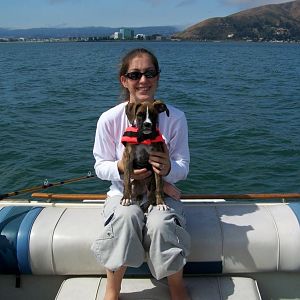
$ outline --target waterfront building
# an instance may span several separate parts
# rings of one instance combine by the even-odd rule
[[[134,30],[129,28],[121,28],[120,30],[120,34],[122,34],[122,39],[124,40],[133,39],[134,37]]]
[[[146,40],[146,35],[144,34],[136,34],[135,39],[142,40]]]
[[[115,32],[113,35],[113,39],[118,40],[122,39],[123,37],[122,33],[120,32]]]

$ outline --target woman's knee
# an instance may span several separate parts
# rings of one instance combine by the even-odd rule
[[[127,206],[120,205],[115,211],[116,217],[117,218],[121,220],[125,223],[134,223],[138,222],[139,223],[143,222],[144,218],[144,216],[142,210],[137,205],[133,205]]]
[[[157,210],[157,211],[149,215],[147,219],[147,223],[146,224],[148,233],[152,233],[161,231],[165,231],[166,228],[170,227],[170,222],[172,222],[172,216],[170,215],[166,212]]]

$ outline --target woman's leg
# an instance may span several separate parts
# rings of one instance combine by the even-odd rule
[[[117,271],[123,266],[139,267],[143,262],[145,257],[145,253],[142,242],[143,237],[142,232],[144,225],[144,215],[141,209],[137,205],[123,206],[120,203],[121,197],[113,197],[107,199],[105,205],[103,213],[104,221],[104,225],[98,238],[92,246],[92,249],[95,254],[98,261],[107,269],[113,271]]]
[[[125,266],[138,267],[143,263],[145,256],[144,249],[142,243],[142,232],[144,225],[144,215],[141,209],[136,205],[124,206],[120,205],[121,197],[113,197],[107,199],[105,205],[103,213],[104,221],[104,226],[99,237],[93,244],[92,249],[95,254],[98,261],[106,268],[107,278],[106,290],[104,300],[117,300],[121,289],[121,284],[126,268]]]
[[[107,269],[106,271],[107,275],[106,291],[105,292],[104,300],[118,300],[121,288],[121,283],[125,273],[126,269],[126,267],[121,267],[121,268],[114,272]]]
[[[183,269],[182,269],[176,273],[172,274],[173,275],[168,276],[168,281],[169,289],[171,297],[172,300],[190,300],[183,278]]]
[[[168,277],[168,282],[170,294],[172,300],[190,300],[183,278],[183,267],[186,262],[186,257],[189,253],[190,247],[190,236],[185,227],[186,223],[183,210],[183,204],[179,201],[168,198],[165,201],[170,209],[166,211],[161,211],[154,207],[152,211],[148,214],[145,229],[145,245],[149,251],[148,252],[148,264],[153,276],[159,279],[164,277]]]
[[[183,211],[183,204],[179,201],[174,200],[170,198],[166,198],[165,201],[170,209],[166,211],[160,210],[154,206],[152,210],[148,213],[144,233],[144,246],[148,253],[148,264],[152,274],[157,280],[174,275],[174,277],[170,277],[172,286],[173,281],[177,280],[180,284],[180,279],[182,279],[182,269],[186,262],[186,258],[190,250],[190,236],[185,227],[185,219]]]

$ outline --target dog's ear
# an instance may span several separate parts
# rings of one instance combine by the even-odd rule
[[[160,100],[156,100],[153,104],[155,109],[158,113],[164,112],[164,110],[169,118],[169,110],[166,105],[167,104],[165,104],[161,101]]]
[[[136,114],[136,112],[138,108],[140,105],[141,104],[132,103],[128,103],[126,106],[125,111],[128,119],[131,124],[133,124],[135,120]]]

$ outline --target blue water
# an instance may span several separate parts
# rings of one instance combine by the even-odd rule
[[[244,43],[145,42],[102,42],[93,43],[0,43],[0,194],[36,185],[42,185],[45,178],[52,182],[83,176],[93,169],[94,159],[92,153],[96,122],[101,113],[121,101],[117,74],[120,57],[128,50],[134,47],[147,47],[158,56],[162,72],[157,97],[176,106],[185,111],[189,127],[191,166],[188,179],[178,185],[186,193],[238,193],[261,192],[300,192],[300,44]],[[104,193],[109,184],[96,179],[90,179],[80,183],[71,184],[47,190],[54,192]]]

